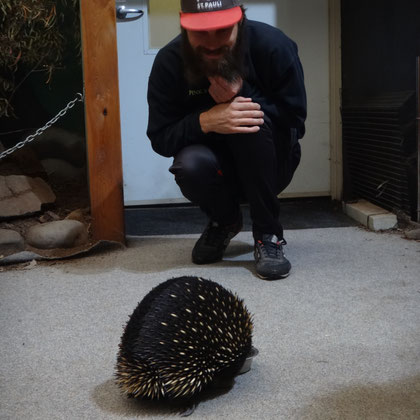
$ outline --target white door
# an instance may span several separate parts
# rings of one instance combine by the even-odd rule
[[[158,155],[153,151],[146,135],[148,117],[147,96],[147,85],[150,72],[157,51],[179,33],[179,8],[180,0],[116,0],[117,9],[125,6],[125,18],[117,19],[117,30],[121,123],[125,206],[158,203],[186,202],[168,169],[173,160]],[[305,74],[308,102],[307,134],[302,142],[303,154],[302,161],[291,184],[284,193],[295,196],[328,195],[330,191],[329,134],[329,82],[328,21],[328,0],[256,0],[244,2],[248,18],[265,22],[278,27],[297,42]]]

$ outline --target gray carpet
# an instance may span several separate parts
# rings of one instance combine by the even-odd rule
[[[8,270],[0,273],[0,419],[106,419],[167,418],[178,417],[181,408],[142,403],[122,398],[113,381],[113,372],[119,340],[124,326],[135,306],[150,289],[171,276],[198,275],[219,282],[242,297],[255,318],[254,344],[260,352],[253,362],[251,371],[236,378],[233,387],[206,394],[190,418],[199,419],[420,419],[420,243],[403,239],[397,234],[372,233],[357,227],[287,230],[287,254],[294,267],[291,276],[283,281],[268,282],[257,279],[254,274],[250,233],[242,233],[232,241],[224,261],[214,265],[196,267],[190,261],[190,252],[197,235],[131,238],[128,247],[55,264],[41,263],[29,270]]]

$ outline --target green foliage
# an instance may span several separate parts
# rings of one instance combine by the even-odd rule
[[[62,66],[63,57],[69,47],[74,48],[80,47],[79,0],[0,0],[0,117],[13,115],[13,95],[29,75],[34,72],[45,72],[45,84],[50,82],[53,72]],[[71,27],[71,34],[66,28]]]

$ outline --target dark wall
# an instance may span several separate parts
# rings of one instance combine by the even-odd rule
[[[63,49],[61,62],[57,65],[50,79],[47,71],[33,70],[33,64],[25,66],[25,60],[22,60],[15,75],[15,85],[18,87],[13,95],[12,105],[13,109],[13,116],[0,118],[1,132],[8,132],[17,131],[13,134],[0,136],[0,140],[6,147],[10,147],[18,142],[51,119],[71,100],[75,99],[77,93],[83,91],[83,78],[81,57],[79,13],[78,3],[67,0],[56,1],[57,15],[56,19],[58,30],[63,40]],[[57,122],[55,126],[84,136],[84,109],[82,103],[79,103]]]
[[[343,94],[351,96],[363,93],[363,96],[385,91],[416,90],[416,56],[420,54],[420,0],[342,0],[342,48]]]
[[[396,185],[393,191],[394,198],[401,197],[401,202],[407,203],[402,198],[408,197],[408,212],[414,221],[417,213],[418,174],[417,150],[415,93],[417,82],[417,58],[420,54],[420,0],[341,0],[342,11],[342,87],[344,198],[345,202],[363,197],[375,202],[375,191],[364,197],[361,185],[368,186],[368,180],[375,182],[389,181],[390,186],[394,179],[388,172],[381,174],[377,171],[372,174],[372,180],[366,173],[365,168],[372,168],[374,158],[385,159],[383,154],[389,140],[396,132],[401,133],[402,139],[395,137],[398,144],[397,151],[386,152],[387,170],[391,168],[399,175],[400,184]],[[369,120],[367,126],[363,126],[361,121],[353,118],[352,110],[357,109],[361,118],[368,118],[364,109],[359,107],[373,97],[377,97],[372,103],[386,99],[389,112],[392,101],[397,102],[396,98],[407,96],[400,91],[410,91],[414,93],[399,111],[399,126],[386,136],[382,133],[396,122],[392,119],[382,127],[378,127],[384,117]],[[357,136],[363,133],[363,141],[357,144]],[[376,202],[392,211],[396,209],[387,207],[385,202]],[[356,154],[355,149],[359,144],[360,148]],[[397,209],[406,209],[405,204]],[[375,150],[372,156],[367,154]]]

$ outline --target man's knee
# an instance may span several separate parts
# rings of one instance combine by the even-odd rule
[[[168,170],[175,175],[176,182],[186,179],[194,179],[196,180],[213,176],[216,176],[221,167],[216,156],[212,150],[206,146],[202,145],[192,145],[186,147],[179,152],[175,157],[172,165]]]

